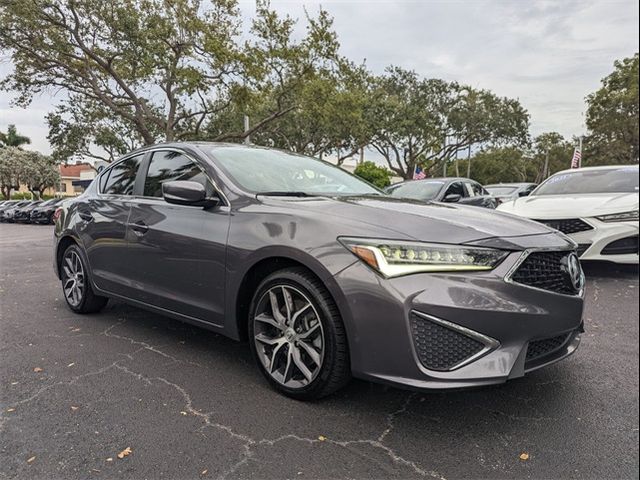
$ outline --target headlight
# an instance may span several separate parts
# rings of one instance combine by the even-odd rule
[[[492,270],[508,255],[508,251],[487,248],[456,245],[402,241],[350,238],[339,238],[340,242],[365,263],[386,277],[392,277],[422,272],[483,271]]]
[[[639,220],[639,210],[631,211],[620,213],[601,216],[595,217],[599,220],[605,222],[614,222],[635,221]]]

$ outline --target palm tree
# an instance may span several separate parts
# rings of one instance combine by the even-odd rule
[[[31,142],[29,137],[18,134],[15,125],[12,124],[8,126],[7,133],[0,132],[0,144],[6,146],[10,146],[19,147],[25,144],[30,144]]]

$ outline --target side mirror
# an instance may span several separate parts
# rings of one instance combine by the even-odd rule
[[[449,194],[444,197],[443,201],[447,203],[456,203],[460,201],[462,197],[461,195],[457,194]]]
[[[209,208],[218,205],[220,201],[218,197],[207,198],[205,189],[203,185],[197,182],[189,181],[170,181],[162,184],[162,191],[164,200],[168,203],[180,205],[195,206]]]

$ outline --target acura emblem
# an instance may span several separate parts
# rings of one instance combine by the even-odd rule
[[[579,292],[583,288],[584,284],[584,277],[583,273],[578,256],[574,252],[567,256],[567,263],[566,267],[568,276],[571,283],[575,291]]]

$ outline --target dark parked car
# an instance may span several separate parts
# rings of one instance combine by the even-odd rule
[[[69,308],[78,313],[98,312],[111,297],[238,339],[248,339],[259,369],[276,389],[299,399],[317,398],[339,389],[352,376],[417,389],[467,387],[501,383],[566,357],[578,348],[582,323],[584,277],[571,240],[545,225],[493,211],[454,204],[418,202],[389,196],[339,168],[316,159],[265,148],[209,143],[176,143],[138,149],[103,171],[81,196],[65,201],[55,214],[54,266]]]
[[[33,201],[28,204],[20,208],[16,209],[13,219],[14,222],[25,223],[30,223],[31,212],[38,206],[44,202],[40,201]]]
[[[502,203],[522,197],[528,196],[538,185],[534,183],[502,183],[498,184],[484,185],[485,190],[494,197],[498,199],[500,203]]]
[[[60,198],[48,200],[35,207],[31,212],[30,219],[31,223],[45,224],[49,224],[53,223],[53,217],[54,213],[60,204],[64,200]]]
[[[4,222],[8,222],[10,223],[14,221],[14,216],[17,210],[28,205],[29,205],[30,201],[26,200],[16,201],[14,203],[10,203],[4,206],[0,210],[0,221]]]
[[[392,185],[386,189],[386,192],[395,197],[425,201],[433,201],[449,203],[457,203],[494,209],[497,207],[498,203],[479,183],[467,178],[430,178],[428,179],[407,181]]]

